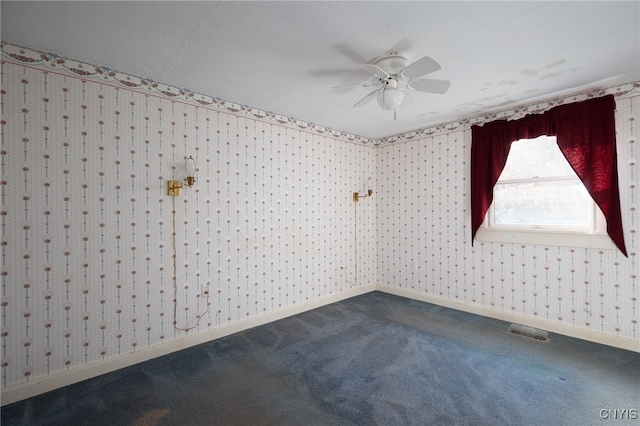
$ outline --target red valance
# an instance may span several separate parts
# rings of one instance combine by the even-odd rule
[[[544,135],[555,136],[559,147],[565,157],[605,216],[607,224],[607,232],[620,251],[627,256],[624,240],[619,194],[615,132],[615,101],[612,94],[603,97],[555,107],[542,114],[528,115],[520,119],[511,121],[499,120],[479,126],[472,126],[471,171],[471,196],[472,242],[485,217],[493,199],[493,189],[505,165],[512,142],[524,138],[531,139]]]

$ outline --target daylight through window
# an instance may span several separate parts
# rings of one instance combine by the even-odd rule
[[[542,136],[535,139],[523,139],[512,143],[505,167],[494,188],[494,199],[489,214],[489,227],[515,228],[534,231],[540,229],[590,232],[595,230],[595,205],[588,192],[558,148],[555,137]]]
[[[505,166],[493,190],[493,200],[485,221],[478,233],[479,240],[499,242],[509,242],[606,248],[611,248],[610,240],[606,233],[606,221],[588,192],[560,150],[555,137],[545,135],[534,139],[523,139],[512,142]]]
[[[471,127],[471,243],[476,239],[487,241],[515,242],[576,247],[604,248],[612,241],[626,257],[616,159],[615,100],[612,94],[575,103],[558,105],[540,114],[530,114],[515,120],[499,120]],[[543,148],[552,144],[533,139],[545,135],[554,137],[559,150],[569,166],[565,165],[555,151]],[[597,207],[589,208],[581,186],[577,182],[578,178]],[[609,236],[609,243],[600,243],[604,236]],[[517,163],[504,170],[508,161]],[[511,145],[516,145],[511,156]],[[575,171],[575,177],[568,169]]]

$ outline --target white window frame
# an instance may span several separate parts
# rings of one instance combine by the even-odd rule
[[[543,226],[510,224],[498,224],[494,223],[495,214],[493,201],[481,226],[476,233],[476,239],[480,241],[503,243],[514,243],[584,248],[607,249],[612,249],[612,242],[606,231],[606,219],[591,197],[589,199],[592,212],[589,227],[576,227],[556,225],[547,225]],[[510,179],[501,182],[507,183],[528,182],[538,182],[580,179],[574,176],[559,176],[547,178],[536,177],[520,179]]]

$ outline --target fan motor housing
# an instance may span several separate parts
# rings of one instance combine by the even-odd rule
[[[408,65],[408,60],[402,56],[394,55],[390,55],[375,62],[375,64],[386,72],[391,75],[396,75],[402,69]]]

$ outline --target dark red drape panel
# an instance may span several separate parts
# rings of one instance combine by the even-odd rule
[[[472,125],[471,170],[471,210],[472,232],[472,245],[477,231],[483,222],[486,214],[493,200],[493,189],[506,163],[512,142],[508,130],[508,126],[506,120],[486,124],[482,127]]]
[[[511,143],[516,140],[524,138],[535,138],[542,135],[556,136],[558,146],[565,156],[606,218],[608,234],[623,254],[627,255],[623,233],[619,195],[615,138],[615,101],[612,94],[604,97],[556,107],[543,114],[528,115],[521,119],[512,121],[502,120],[488,123],[483,126],[472,126],[471,173],[471,192],[472,243],[493,199],[493,188],[505,166]]]
[[[507,159],[512,142],[524,138],[535,138],[544,134],[555,135],[550,122],[541,115],[528,115],[524,119],[515,121],[500,120],[488,123],[481,127],[476,125],[472,126],[471,173],[471,204],[472,226],[472,244],[476,233],[483,221],[493,199],[493,188],[506,164]]]
[[[556,135],[558,146],[590,194],[605,216],[607,223],[607,231],[612,240],[624,255],[627,256],[622,225],[622,220],[619,193],[615,131],[615,101],[612,94],[604,97],[578,103],[557,107],[550,111],[556,130]]]

